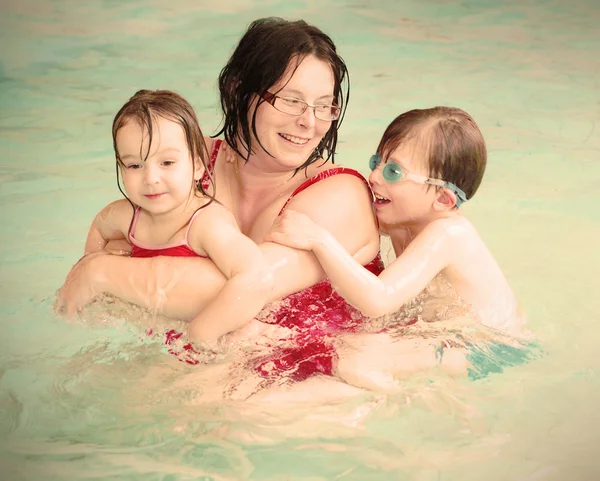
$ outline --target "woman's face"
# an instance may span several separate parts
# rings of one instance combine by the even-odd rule
[[[256,130],[264,151],[257,142],[253,149],[259,157],[270,160],[273,164],[279,166],[278,170],[288,170],[297,168],[305,162],[331,127],[332,122],[317,119],[312,108],[308,107],[302,115],[292,115],[279,111],[267,102],[263,102],[256,112]],[[291,62],[282,79],[270,88],[269,92],[274,93],[278,96],[297,99],[312,105],[330,105],[334,103],[334,74],[329,64],[311,55],[304,58],[294,72],[295,61]]]

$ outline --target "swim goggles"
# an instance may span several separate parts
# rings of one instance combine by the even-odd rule
[[[390,183],[393,183],[405,180],[410,180],[417,183],[432,185],[451,190],[456,195],[456,206],[459,207],[462,203],[467,201],[467,197],[463,190],[452,183],[441,180],[410,173],[395,162],[390,162],[385,164],[382,170],[382,174],[385,180]],[[369,163],[370,168],[372,171],[376,169],[382,160],[381,155],[377,153],[371,156]]]

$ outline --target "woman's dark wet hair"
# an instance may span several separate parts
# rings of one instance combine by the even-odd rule
[[[219,86],[222,110],[224,115],[223,126],[215,136],[223,134],[227,143],[243,158],[247,160],[253,151],[252,140],[256,139],[262,148],[256,129],[256,109],[250,119],[251,105],[255,95],[264,93],[283,77],[290,63],[295,70],[305,57],[312,55],[330,65],[334,76],[334,92],[335,104],[341,108],[340,118],[332,122],[331,127],[317,147],[306,161],[297,171],[307,167],[322,157],[326,160],[334,161],[339,127],[343,119],[349,96],[349,81],[347,68],[343,60],[337,53],[335,45],[330,37],[317,28],[302,20],[289,21],[279,18],[270,17],[257,20],[251,23],[219,77]],[[257,106],[265,101],[259,97]]]
[[[439,106],[432,108],[405,112],[392,121],[384,133],[377,150],[384,162],[401,145],[410,142],[423,153],[430,177],[444,180],[458,186],[470,200],[480,185],[485,171],[487,160],[487,149],[482,133],[471,116],[459,108]]]
[[[146,152],[142,152],[143,145],[140,145],[140,156],[144,161],[149,157],[154,131],[153,126],[158,117],[170,120],[180,125],[184,131],[187,145],[193,160],[199,159],[203,165],[205,172],[209,172],[210,183],[214,182],[207,167],[209,158],[203,135],[193,108],[180,94],[167,90],[139,90],[126,102],[116,115],[113,122],[112,131],[113,145],[116,159],[117,181],[118,187],[122,194],[127,198],[119,182],[119,171],[122,164],[116,141],[118,131],[129,122],[137,122],[148,135],[148,147]],[[201,182],[197,182],[195,191],[204,195],[214,200],[214,184],[212,190],[213,194],[208,194]],[[195,170],[195,162],[193,164]]]

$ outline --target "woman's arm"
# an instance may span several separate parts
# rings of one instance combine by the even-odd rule
[[[213,263],[207,259],[158,257],[150,259],[136,259],[113,256],[98,256],[93,258],[81,260],[73,269],[59,293],[56,307],[72,315],[99,293],[108,293],[142,306],[159,309],[165,314],[182,318],[193,319],[222,288],[226,279]],[[358,261],[366,264],[377,255],[379,244],[379,238],[371,203],[371,195],[363,181],[353,176],[341,174],[330,177],[312,186],[294,197],[288,207],[305,213],[329,231],[351,255],[356,255]],[[315,284],[324,278],[324,272],[313,253],[267,242],[259,245],[273,282],[270,300],[274,300]]]
[[[328,231],[315,223],[305,215],[292,211],[288,211],[275,222],[268,239],[296,248],[313,250],[335,289],[351,304],[367,316],[376,317],[395,311],[423,290],[436,275],[448,266],[460,247],[460,237],[452,233],[453,227],[450,219],[436,221],[427,226],[405,249],[401,255],[377,277],[367,270],[352,257]]]
[[[250,239],[241,233],[233,215],[219,204],[209,205],[194,224],[189,236],[190,246],[204,249],[211,259],[228,280],[216,296],[189,325],[188,333],[191,339],[208,341],[217,339],[223,335],[242,327],[255,317],[267,302],[272,286],[272,280],[259,247]]]

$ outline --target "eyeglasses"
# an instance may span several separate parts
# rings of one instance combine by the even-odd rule
[[[341,108],[335,105],[311,105],[301,100],[290,97],[281,97],[266,91],[260,95],[260,97],[279,111],[291,115],[299,116],[303,114],[309,106],[312,108],[317,119],[327,121],[333,121],[339,119]]]
[[[393,183],[405,180],[410,180],[417,183],[437,186],[442,188],[446,188],[452,191],[456,197],[456,206],[459,207],[462,203],[467,201],[467,197],[463,190],[462,190],[452,183],[441,180],[407,172],[405,169],[395,162],[387,162],[382,170],[383,177],[388,183]],[[380,154],[375,154],[371,156],[369,163],[370,168],[373,172],[378,167],[382,160]]]

